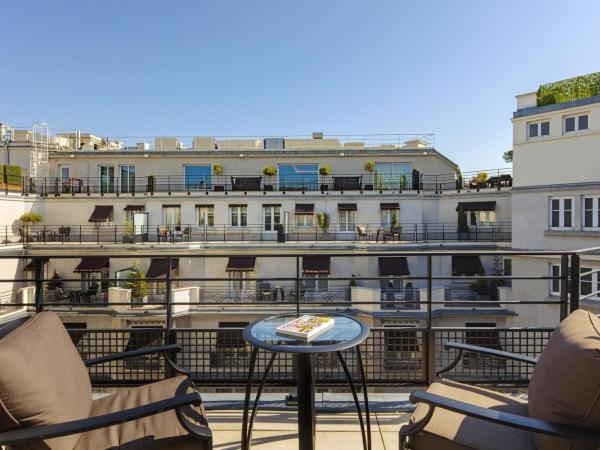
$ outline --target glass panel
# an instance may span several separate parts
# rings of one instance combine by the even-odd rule
[[[61,167],[61,178],[65,180],[68,180],[70,177],[70,168],[68,167]]]
[[[184,166],[185,186],[185,190],[203,190],[211,188],[212,177],[211,166],[207,165],[199,166],[189,165]]]
[[[554,265],[552,265],[551,269],[551,276],[554,277],[551,281],[551,285],[552,293],[559,293],[560,291],[560,279],[559,279],[555,277],[560,277],[560,266]]]
[[[564,227],[571,227],[572,225],[572,200],[570,199],[565,199],[564,202]]]
[[[588,115],[583,115],[578,117],[578,128],[579,130],[583,130],[588,129]]]
[[[550,122],[542,122],[541,125],[541,133],[539,133],[543,136],[545,136],[549,135],[550,126]]]
[[[100,186],[101,192],[106,193],[110,193],[114,192],[114,166],[100,166]]]
[[[593,221],[593,203],[594,198],[585,198],[584,201],[584,227],[592,227],[594,226]]]
[[[592,274],[588,274],[590,275],[583,276],[581,277],[580,288],[580,294],[583,295],[589,295],[592,291]],[[587,268],[581,267],[580,269],[580,273],[588,272],[588,271],[592,270],[591,268]]]
[[[126,193],[133,192],[135,187],[135,166],[131,165],[121,165],[120,168],[120,178],[121,192]]]
[[[214,207],[197,207],[197,211],[198,225],[205,226],[203,225],[210,226],[214,226]]]
[[[339,211],[338,213],[339,231],[353,232],[355,228],[355,221],[356,211]]]
[[[533,124],[529,124],[529,137],[537,137],[538,135],[538,124],[536,123],[531,123]]]
[[[177,207],[163,207],[163,216],[164,224],[168,226],[181,226],[181,212],[180,207],[176,206]]]
[[[274,226],[281,223],[280,220],[280,207],[272,206],[263,206],[264,226],[264,231],[275,231]]]
[[[551,215],[551,226],[554,227],[560,227],[560,201],[557,199],[553,199],[551,203],[552,204]]]
[[[279,178],[280,190],[318,190],[318,164],[279,164]]]
[[[410,164],[406,163],[376,163],[375,174],[375,184],[376,189],[407,189],[411,182],[411,177],[412,173]]]
[[[570,117],[565,119],[565,132],[571,132],[575,130],[575,117]]]

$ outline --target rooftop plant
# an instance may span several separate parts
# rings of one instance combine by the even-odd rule
[[[540,86],[537,92],[537,106],[562,103],[584,98],[600,95],[600,72],[597,72],[560,81],[545,84]]]
[[[277,170],[274,166],[270,165],[268,166],[266,166],[263,170],[263,175],[268,176],[274,176],[277,174]]]
[[[33,224],[38,223],[43,221],[43,216],[40,214],[32,211],[24,213],[20,216],[19,221],[25,224]]]
[[[330,166],[328,165],[324,165],[319,168],[319,174],[325,176],[330,175],[331,171]]]
[[[327,233],[330,225],[330,215],[326,212],[318,212],[316,216],[318,225],[320,229],[321,229],[323,233]]]
[[[213,170],[214,174],[218,176],[222,174],[223,170],[223,166],[222,165],[217,163],[213,165]]]
[[[374,172],[376,167],[375,161],[371,160],[369,160],[365,162],[364,169],[369,172]]]

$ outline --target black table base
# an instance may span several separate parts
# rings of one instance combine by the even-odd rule
[[[297,387],[298,405],[298,426],[299,450],[314,450],[316,441],[315,380],[311,357],[308,353],[293,354],[295,365],[295,375]],[[276,357],[277,353],[273,351],[257,390],[250,417],[250,400],[258,351],[258,348],[254,347],[252,352],[245,395],[242,428],[242,450],[250,450],[253,424],[257,413],[261,394]],[[356,346],[357,359],[360,372],[364,397],[364,404],[366,420],[366,430],[358,394],[345,360],[341,351],[336,352],[351,390],[357,411],[360,425],[364,450],[371,450],[372,446],[371,438],[370,415],[366,379],[360,348]]]

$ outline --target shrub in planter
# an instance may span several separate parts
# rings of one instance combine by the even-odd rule
[[[322,233],[327,233],[330,223],[330,215],[325,212],[321,212],[316,215],[317,221],[319,228],[324,232]]]
[[[371,160],[369,160],[365,162],[364,169],[368,172],[374,172],[376,167],[375,161]]]
[[[458,232],[461,233],[468,233],[469,229],[468,225],[467,220],[466,214],[462,205],[460,205],[457,212],[458,216]]]
[[[579,99],[600,95],[600,72],[597,72],[564,80],[546,84],[540,86],[537,92],[537,106],[562,103]]]
[[[222,174],[223,172],[223,167],[222,165],[217,163],[213,165],[213,170],[214,174],[218,176]]]
[[[489,294],[490,290],[490,288],[487,280],[485,279],[478,279],[470,285],[471,290],[476,293],[480,295],[485,295]],[[484,271],[480,271],[478,275],[484,275]]]
[[[330,175],[331,171],[329,165],[324,165],[319,168],[319,174],[323,176],[325,176]]]
[[[147,295],[147,284],[145,280],[145,272],[139,269],[139,268],[135,262],[129,270],[128,275],[129,280],[126,284],[126,288],[131,290],[131,299],[141,299]]]
[[[24,213],[20,216],[19,221],[24,224],[33,224],[38,223],[43,221],[43,216],[40,214],[32,211]]]
[[[268,176],[275,176],[277,173],[277,169],[273,166],[266,166],[263,170],[263,175]]]

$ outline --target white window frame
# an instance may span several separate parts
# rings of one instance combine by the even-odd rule
[[[560,294],[560,281],[562,280],[550,279],[549,282],[549,290],[550,296],[559,296]],[[553,277],[554,276],[560,276],[561,271],[560,266],[560,264],[555,264],[551,263],[549,266],[549,276]],[[558,283],[559,290],[554,290],[554,283]]]
[[[581,203],[581,219],[582,229],[587,230],[600,230],[600,195],[593,196],[583,196]],[[592,222],[590,226],[586,222],[586,213],[591,210],[592,218]],[[592,204],[592,208],[590,209],[586,206],[587,200],[591,200]]]
[[[281,207],[272,205],[263,205],[263,231],[268,232],[276,232],[275,225],[279,225],[282,223],[281,218]],[[270,221],[269,228],[267,228],[267,217],[270,217]]]
[[[592,274],[588,275],[589,279],[584,281],[582,276],[580,279],[580,295],[587,295],[587,293],[584,293],[583,286],[584,283],[590,283],[590,289],[589,293],[594,292],[600,290],[600,273],[597,272]],[[585,267],[581,266],[580,269],[580,273],[583,273],[599,269],[599,267]],[[593,295],[587,299],[600,300],[600,295]],[[587,265],[589,263],[582,263]]]
[[[580,113],[563,116],[563,134],[570,134],[579,132],[583,132],[589,130],[589,119],[590,115],[589,112]],[[568,119],[574,119],[575,123],[574,126],[574,130],[567,131],[566,123]],[[587,124],[586,128],[580,128],[580,119],[585,116],[587,117]]]
[[[247,209],[248,209],[247,205],[229,205],[229,216],[230,226],[237,228],[247,227],[248,224],[247,219]]]
[[[527,122],[526,127],[526,136],[527,140],[538,139],[544,137],[550,136],[550,129],[551,123],[549,119],[544,119],[546,120],[542,120]],[[542,125],[546,123],[548,124],[548,134],[542,134]],[[534,124],[537,128],[537,135],[533,136],[531,134],[531,128]]]
[[[71,177],[71,166],[69,165],[60,165],[59,168],[59,177],[63,182],[65,181],[69,181]],[[63,174],[63,170],[65,170],[67,171],[67,175],[66,178]]]
[[[381,218],[380,222],[381,226],[385,228],[389,228],[391,226],[392,222],[392,218],[394,214],[396,214],[398,221],[398,225],[400,222],[400,209],[381,209],[380,212],[380,218]]]
[[[214,205],[196,205],[196,222],[198,226],[205,227],[214,227]]]
[[[296,228],[300,228],[304,229],[309,228],[314,228],[315,226],[314,218],[314,214],[295,214],[295,222]]]
[[[496,226],[496,215],[495,211],[470,211],[469,220],[469,225],[482,226]],[[472,219],[475,218],[475,220]]]
[[[356,227],[356,216],[357,210],[338,210],[338,221],[339,231],[344,232],[354,232]]]
[[[303,273],[303,278],[307,278],[303,281],[306,291],[311,293],[326,292],[328,291],[328,282],[329,274],[321,274],[307,273]]]
[[[181,226],[181,206],[163,206],[162,211],[163,225],[168,226]],[[172,210],[176,211],[174,218],[175,220],[170,224],[171,220],[167,220],[167,218],[171,219],[171,214],[167,214],[168,210]]]
[[[136,166],[133,164],[119,164],[119,182],[118,180],[119,187],[119,191],[123,193],[127,193],[134,192],[135,188]],[[127,172],[128,176],[124,179],[122,171],[127,167]],[[130,172],[129,172],[132,167],[133,169],[133,181],[129,176]],[[126,179],[125,185],[127,186],[123,186],[124,180]]]
[[[550,197],[548,207],[548,220],[549,228],[553,230],[570,230],[574,229],[575,209],[575,201],[574,197]],[[571,210],[570,214],[571,226],[565,226],[565,220],[566,216],[565,203],[566,200],[570,200],[571,204]],[[559,209],[558,207],[559,218],[559,222],[557,226],[553,226],[553,220],[554,202],[558,201]]]

